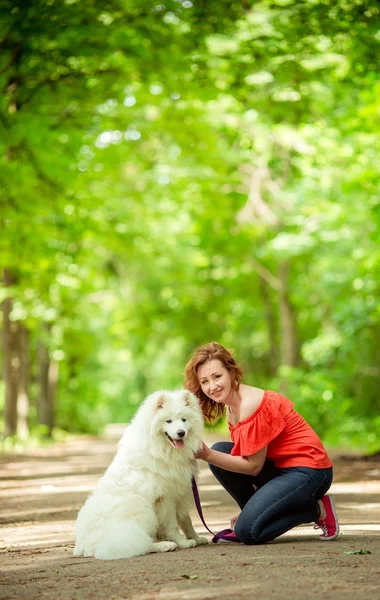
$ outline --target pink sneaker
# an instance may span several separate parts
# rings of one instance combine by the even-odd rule
[[[229,542],[234,542],[241,543],[237,538],[235,532],[230,529],[225,529],[216,534],[212,539],[213,544],[214,543]]]
[[[322,520],[321,518],[316,522],[315,529],[321,528],[323,532],[319,537],[319,539],[325,541],[329,540],[333,540],[337,538],[339,534],[339,524],[337,516],[333,499],[331,496],[326,495],[321,498],[323,504],[326,512],[326,517]]]

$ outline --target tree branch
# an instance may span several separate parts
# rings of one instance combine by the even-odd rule
[[[8,62],[5,66],[0,69],[0,74],[3,73],[8,70],[9,67],[15,62],[16,62],[20,55],[22,46],[21,43],[18,43],[13,50],[11,54],[10,58]]]
[[[114,69],[106,69],[89,73],[79,72],[72,72],[60,75],[58,78],[54,79],[50,77],[43,79],[36,83],[35,87],[31,89],[30,93],[23,101],[23,105],[29,102],[33,97],[43,86],[48,85],[52,86],[65,80],[86,78],[91,77],[108,74],[121,76],[122,74],[120,70]]]
[[[251,265],[258,275],[275,290],[278,291],[281,289],[281,281],[270,271],[256,259],[252,257],[250,257],[249,261]]]
[[[33,167],[37,175],[40,179],[42,181],[46,184],[52,189],[56,192],[62,192],[64,191],[62,187],[45,174],[38,163],[34,154],[24,140],[20,145],[26,152]]]

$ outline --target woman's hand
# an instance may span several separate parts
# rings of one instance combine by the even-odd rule
[[[207,463],[208,459],[207,457],[208,457],[210,450],[210,449],[202,440],[202,444],[195,454],[194,453],[195,458],[205,460]]]
[[[230,521],[230,526],[233,531],[234,531],[235,525],[235,524],[237,520],[240,515],[240,512],[239,514],[233,517]]]

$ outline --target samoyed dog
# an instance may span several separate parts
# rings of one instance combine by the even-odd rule
[[[118,449],[113,461],[79,512],[76,524],[76,540],[74,554],[106,560],[132,557],[154,552],[164,552],[208,543],[206,538],[198,536],[194,530],[189,513],[193,504],[192,478],[197,472],[197,464],[193,454],[200,447],[203,430],[203,417],[197,398],[186,390],[155,392],[148,397],[139,408],[130,425],[126,429],[118,445]]]

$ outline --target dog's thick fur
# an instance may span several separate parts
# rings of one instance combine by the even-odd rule
[[[203,418],[196,396],[185,390],[155,392],[144,401],[121,439],[113,461],[78,514],[74,554],[94,557],[105,560],[131,557],[154,552],[163,552],[207,543],[207,539],[198,536],[194,531],[189,514],[193,501],[191,480],[197,469],[194,453],[200,446],[203,432]],[[180,526],[185,537],[179,531]]]

